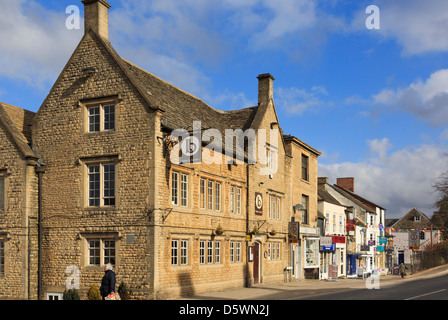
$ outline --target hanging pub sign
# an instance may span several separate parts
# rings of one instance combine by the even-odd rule
[[[262,193],[255,193],[255,214],[258,215],[263,215],[263,197]]]
[[[289,242],[292,243],[297,243],[299,238],[300,227],[299,222],[289,222],[288,227],[288,234]]]
[[[409,235],[408,233],[409,241],[409,247],[419,247],[420,245],[419,231],[417,230],[409,230]]]

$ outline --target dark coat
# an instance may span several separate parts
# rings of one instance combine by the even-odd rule
[[[116,280],[115,273],[111,270],[106,270],[101,282],[100,292],[103,298],[110,294],[111,292],[115,292],[115,286]]]

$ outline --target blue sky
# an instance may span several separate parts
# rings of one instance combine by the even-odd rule
[[[444,33],[448,28],[448,2],[444,0],[389,0],[385,1],[339,0],[122,0],[108,0],[112,7],[110,13],[110,41],[120,55],[156,75],[195,95],[216,109],[231,110],[255,105],[257,100],[257,74],[270,73],[275,77],[275,103],[284,133],[294,135],[322,152],[319,162],[319,176],[329,176],[331,184],[338,177],[355,176],[355,191],[386,208],[389,218],[398,217],[415,207],[431,216],[435,197],[431,185],[435,178],[448,169],[448,38]],[[79,6],[82,20],[83,8],[81,0],[0,0],[0,100],[36,112],[83,34],[83,20],[79,29],[66,29],[67,6]],[[378,6],[380,28],[369,30],[365,23],[371,14],[365,11],[370,4]]]

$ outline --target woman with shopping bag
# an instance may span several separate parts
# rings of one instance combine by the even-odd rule
[[[115,275],[114,271],[111,269],[113,268],[111,264],[110,263],[105,266],[105,273],[102,279],[101,283],[100,292],[103,299],[104,300],[121,300],[119,296],[115,291],[116,278]]]

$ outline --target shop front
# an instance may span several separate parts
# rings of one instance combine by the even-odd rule
[[[320,269],[319,278],[322,280],[329,279],[329,277],[333,276],[330,271],[335,264],[334,260],[335,256],[336,245],[333,241],[332,237],[326,236],[328,237],[320,237],[320,247],[319,245],[320,253]]]
[[[334,263],[337,267],[337,276],[340,277],[345,277],[346,275],[346,240],[345,236],[332,236],[332,240],[335,245]]]
[[[303,238],[304,257],[303,262],[304,273],[305,279],[319,279],[319,261],[320,257],[319,252],[319,237],[314,236],[314,237],[308,236]]]

